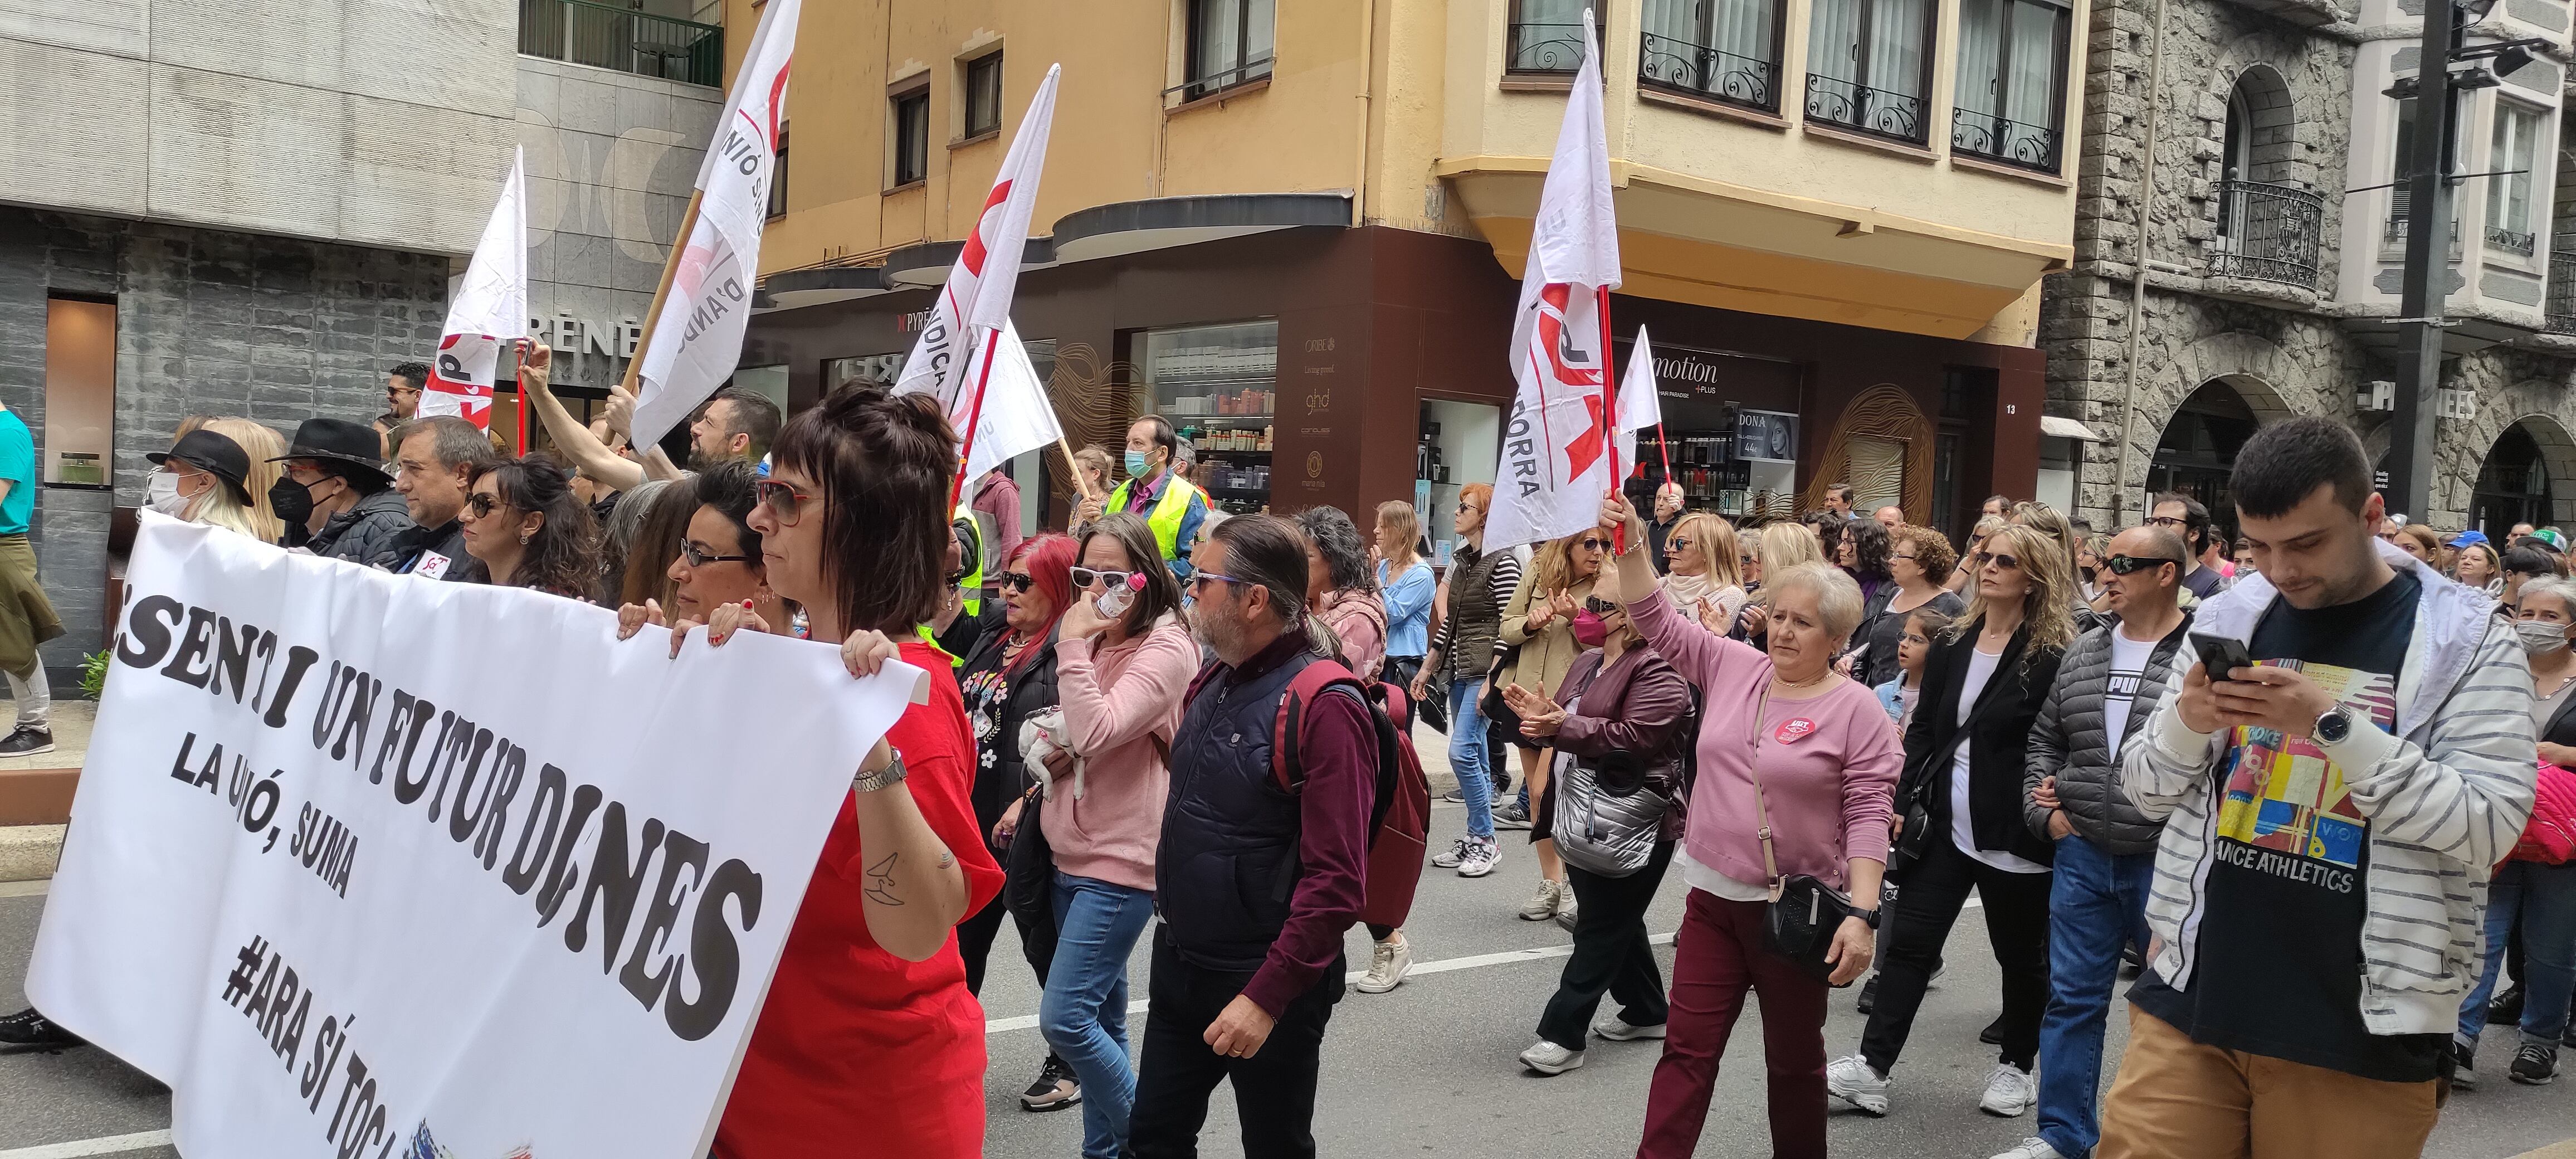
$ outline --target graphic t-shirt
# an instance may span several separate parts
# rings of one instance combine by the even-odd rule
[[[2160,640],[2133,641],[2116,627],[2111,634],[2112,663],[2103,706],[2103,723],[2108,752],[2114,754],[2119,752],[2131,711],[2152,654]]]
[[[35,501],[37,460],[31,434],[23,420],[13,411],[0,410],[0,478],[11,483],[5,499],[0,499],[0,534],[23,534],[29,531]]]
[[[2220,797],[2190,987],[2176,992],[2151,970],[2132,988],[2132,1001],[2202,1044],[2318,1066],[2382,1082],[2422,1082],[2436,1077],[2447,1043],[2445,1034],[2380,1036],[2369,1033],[2359,1013],[2369,828],[2338,767],[2309,740],[2252,727],[2235,729],[2213,789]],[[2408,571],[2350,604],[2303,611],[2278,600],[2258,624],[2248,648],[2258,663],[2298,668],[2366,725],[2394,732],[2396,674],[2402,669],[2422,584]]]

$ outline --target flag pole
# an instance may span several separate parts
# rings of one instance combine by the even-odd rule
[[[999,330],[987,330],[983,347],[985,355],[974,390],[966,431],[961,440],[957,473],[953,483],[949,509],[953,511],[961,495],[976,430],[980,424],[980,417],[993,358],[991,347],[1001,334]],[[974,356],[974,332],[970,329],[968,357],[971,363]]]
[[[1620,469],[1619,445],[1621,437],[1616,418],[1617,391],[1612,380],[1610,289],[1604,285],[1596,287],[1596,309],[1602,355],[1602,374],[1603,424],[1607,438],[1612,494],[1619,493],[1623,479]],[[1627,550],[1625,540],[1626,527],[1624,523],[1614,530],[1614,552],[1622,554]]]
[[[514,353],[514,370],[513,381],[517,384],[516,454],[522,458],[528,454],[528,389],[524,380],[525,353],[529,339],[522,338],[510,343]]]
[[[665,267],[650,306],[645,315],[635,352],[623,377],[622,386],[630,395],[637,391],[641,362],[655,334],[659,318],[675,280],[678,265],[688,241],[699,218],[704,191],[700,189],[693,192],[680,222],[676,237],[667,254]]]
[[[1061,425],[1059,422],[1059,433],[1056,440],[1078,492],[1086,502],[1094,497],[1080,466],[1066,438],[1061,432]]]

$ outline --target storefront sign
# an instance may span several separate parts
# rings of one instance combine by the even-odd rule
[[[718,650],[692,640],[674,661],[658,632],[621,642],[609,611],[522,589],[435,582],[282,551],[229,532],[145,514],[133,557],[125,619],[25,989],[47,1015],[171,1087],[175,1146],[186,1155],[313,1159],[429,1155],[699,1159],[851,772],[925,677],[907,666],[862,682],[847,677],[836,647],[747,632]]]
[[[1798,416],[1790,413],[1746,409],[1738,411],[1736,436],[1736,454],[1738,458],[1756,461],[1795,463],[1798,445]]]

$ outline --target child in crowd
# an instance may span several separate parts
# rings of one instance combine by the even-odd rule
[[[1949,625],[1951,617],[1935,608],[1926,605],[1908,614],[1899,646],[1900,673],[1875,689],[1881,703],[1895,722],[1901,736],[1910,721],[1910,716],[1916,705],[1924,663],[1931,640]]]

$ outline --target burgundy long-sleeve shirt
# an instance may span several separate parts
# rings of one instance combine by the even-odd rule
[[[997,471],[991,471],[980,481],[970,505],[973,510],[990,516],[994,529],[993,560],[1006,565],[1023,539],[1021,531],[1021,494],[1015,482]],[[999,567],[995,567],[986,582],[998,584]]]
[[[1301,793],[1300,873],[1284,928],[1242,993],[1276,1019],[1297,996],[1314,987],[1339,958],[1347,930],[1360,918],[1364,904],[1369,816],[1375,797],[1378,757],[1374,727],[1357,700],[1337,694],[1322,697],[1308,709],[1312,727],[1299,749],[1305,778]],[[1217,677],[1230,687],[1277,669],[1307,644],[1302,632],[1289,632],[1234,670]]]

